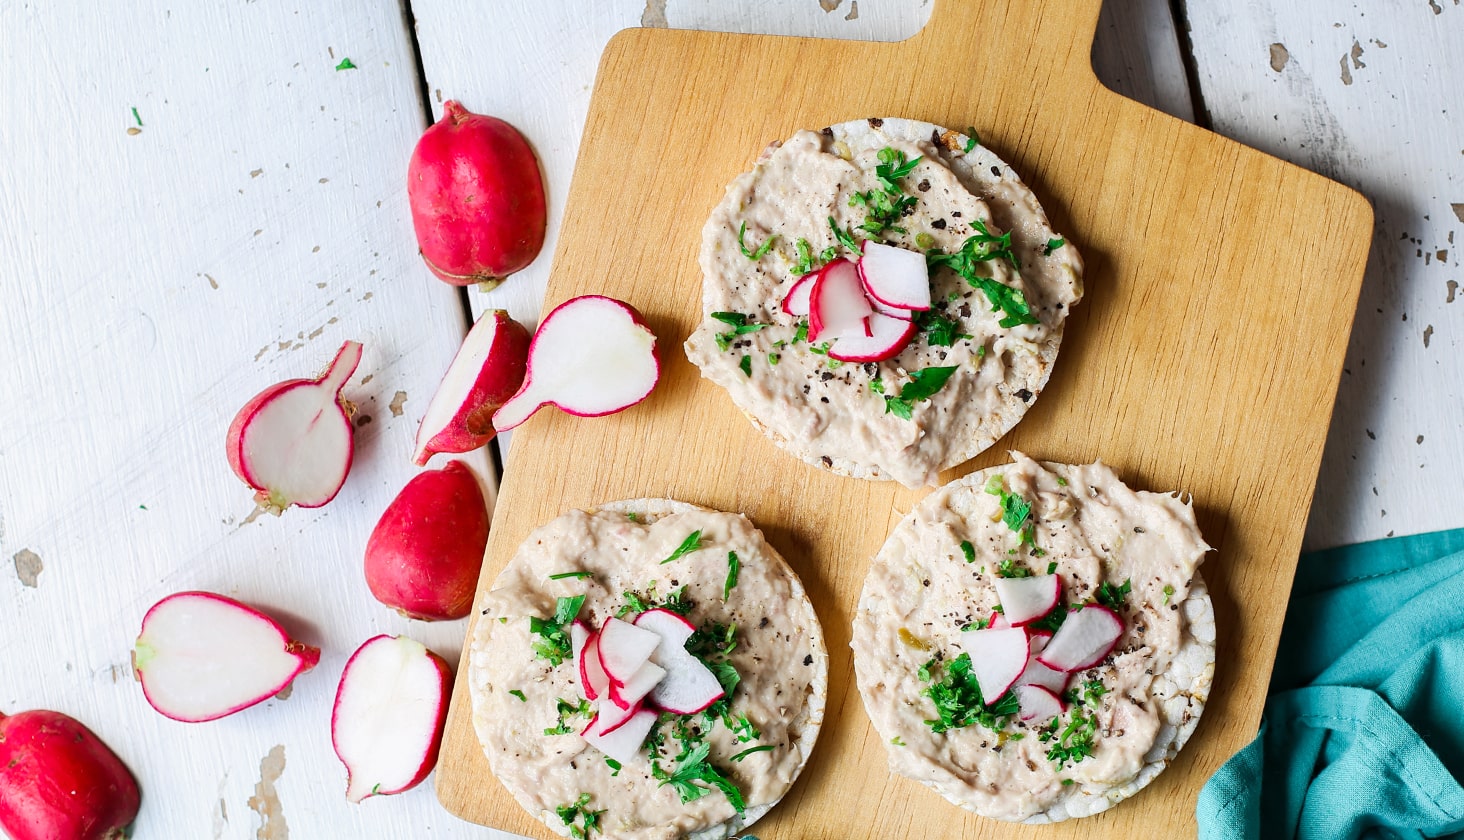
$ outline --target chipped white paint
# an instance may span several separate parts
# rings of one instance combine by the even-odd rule
[[[1308,529],[1306,545],[1314,548],[1464,525],[1464,422],[1464,304],[1453,301],[1464,272],[1464,117],[1459,91],[1464,79],[1464,6],[1456,0],[1360,0],[1345,4],[1289,3],[1188,3],[1189,17],[1202,96],[1216,131],[1357,187],[1373,202],[1377,216],[1372,251]],[[1318,279],[1316,294],[1327,294],[1324,279]],[[1304,310],[1284,317],[1306,318]]]

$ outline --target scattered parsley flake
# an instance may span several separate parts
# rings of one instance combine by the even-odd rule
[[[1126,579],[1121,585],[1117,586],[1105,581],[1100,584],[1095,594],[1095,598],[1098,603],[1118,611],[1124,610],[1126,596],[1130,594],[1132,590],[1131,579]]]
[[[707,794],[712,787],[720,789],[739,814],[745,813],[745,804],[739,790],[729,779],[709,763],[710,744],[703,741],[690,751],[680,763],[674,773],[668,774],[654,763],[652,767],[652,775],[664,785],[670,784],[677,793],[683,803],[698,799]]]
[[[1064,239],[1060,238],[1049,239],[1046,244],[1043,252],[1044,256],[1049,256],[1056,250],[1062,247],[1066,244]]]
[[[903,386],[898,397],[886,395],[886,412],[906,420],[911,420],[914,402],[927,399],[939,391],[959,366],[928,367],[911,373],[911,381]]]
[[[1174,586],[1167,584],[1162,588],[1165,596],[1163,604],[1167,606],[1175,592]]]
[[[998,576],[1004,578],[1023,578],[1030,577],[1034,574],[1029,568],[1017,566],[1014,558],[1005,558],[1000,563],[998,569]]]
[[[728,570],[724,586],[724,602],[729,598],[731,590],[736,587],[740,569],[740,563],[736,552],[728,552]]]
[[[877,394],[885,394],[885,387],[883,381],[877,376],[868,384],[871,391]]]
[[[586,840],[592,832],[600,830],[599,821],[605,810],[591,810],[587,808],[592,796],[588,793],[582,793],[575,802],[555,808],[555,812],[569,829],[571,836],[577,840]],[[576,824],[577,818],[581,823]]]
[[[944,317],[932,309],[916,313],[915,320],[916,327],[925,335],[928,346],[953,346],[957,339],[974,337],[959,332],[961,324],[957,320]]]
[[[745,757],[755,753],[769,751],[775,749],[775,745],[759,745],[744,750],[730,757],[729,760],[735,762],[739,762]]]
[[[793,343],[803,342],[807,342],[809,327],[807,320],[800,320],[797,325],[793,339]]]
[[[1058,565],[1056,561],[1051,561],[1048,565],[1046,574],[1050,575],[1054,574],[1057,570]]]
[[[832,216],[828,216],[828,223],[839,245],[853,252],[858,253],[862,250],[851,229],[840,229]]]
[[[799,238],[796,243],[796,248],[798,259],[793,268],[793,273],[797,276],[801,277],[811,272],[816,268],[814,256],[807,240],[803,238]]]
[[[136,107],[131,107],[131,112],[136,122],[138,127],[143,127],[144,124]]]
[[[527,702],[527,698],[522,690],[515,689],[507,691],[509,694],[516,697],[522,702]]]
[[[575,727],[570,724],[571,719],[578,716],[590,717],[593,713],[587,699],[581,698],[578,704],[573,704],[561,698],[557,699],[558,722],[557,726],[543,730],[545,735],[561,735],[570,734],[575,731]]]
[[[593,576],[593,572],[587,571],[576,571],[556,574],[547,576],[549,580],[557,580],[573,578],[574,579],[579,579]]]
[[[639,517],[637,513],[633,512],[628,512],[626,515],[627,519],[632,522],[640,522]]]
[[[341,71],[353,69],[357,69],[357,67],[349,57],[345,57],[335,68],[337,71]]]
[[[625,591],[621,594],[625,602],[617,612],[615,617],[624,619],[628,615],[637,614],[653,609],[665,609],[683,616],[690,612],[691,605],[685,596],[685,586],[680,587],[667,594],[664,599],[658,600],[656,593],[656,583],[653,581],[644,595],[630,591]]]
[[[922,250],[927,250],[935,246],[936,241],[932,235],[927,232],[921,232],[916,235],[916,246]]]
[[[1018,710],[1017,698],[1009,690],[989,706],[984,703],[978,683],[973,672],[969,654],[963,653],[947,664],[944,676],[924,691],[923,695],[931,699],[936,709],[937,719],[925,721],[936,735],[950,730],[978,724],[993,731],[1000,731]],[[933,660],[921,669],[922,679],[933,677],[931,666],[939,661]]]
[[[556,667],[571,656],[572,652],[571,640],[565,626],[574,620],[585,600],[585,594],[571,597],[561,597],[557,599],[555,616],[551,619],[545,619],[534,616],[530,617],[530,632],[541,637],[532,644],[535,654]]]
[[[770,352],[767,357],[768,364],[771,366],[775,366],[779,364],[781,357],[780,353]]]
[[[1008,492],[1004,486],[1004,480],[1001,474],[996,474],[989,479],[985,489],[987,493],[998,497],[1003,516],[1002,520],[1008,529],[1019,534],[1019,545],[1031,545],[1035,550],[1035,523],[1031,518],[1031,504],[1018,494]]]
[[[907,746],[900,736],[896,736],[890,739],[890,743],[897,746]]]
[[[935,248],[926,252],[928,268],[949,267],[986,296],[995,311],[1000,310],[1004,316],[999,322],[1000,327],[1007,328],[1023,324],[1039,323],[1032,315],[1024,294],[1021,290],[976,273],[975,266],[979,263],[1004,258],[1016,269],[1021,269],[1012,248],[1010,231],[998,237],[990,233],[983,220],[975,219],[972,224],[978,232],[969,237],[956,252],[947,255]]]
[[[744,243],[744,239],[747,225],[744,220],[740,225],[737,238],[740,251],[747,258],[753,261],[757,261],[766,255],[778,238],[778,235],[772,235],[761,244],[755,251],[749,250]]]
[[[707,540],[702,539],[702,530],[696,530],[687,536],[671,555],[660,563],[664,565],[672,562],[701,549]]]
[[[744,374],[746,376],[750,378],[752,374],[751,369],[752,361],[750,356],[743,355],[739,363],[739,367]]]
[[[963,540],[960,544],[960,548],[967,563],[974,563],[976,558],[973,544],[968,540]]]
[[[620,762],[608,756],[605,756],[605,762],[612,770],[612,777],[618,776],[618,774],[621,770],[623,766]]]
[[[965,130],[967,139],[963,152],[968,154],[976,148],[979,144],[979,135],[974,127],[968,126]]]

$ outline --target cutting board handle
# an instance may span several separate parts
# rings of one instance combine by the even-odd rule
[[[954,68],[969,67],[974,70],[989,63],[1023,67],[1048,76],[1094,76],[1091,64],[1091,52],[1102,0],[972,0],[937,0],[927,24],[911,41],[942,56]]]

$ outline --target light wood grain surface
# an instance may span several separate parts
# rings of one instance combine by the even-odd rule
[[[1366,254],[1372,212],[1362,197],[1344,186],[1128,101],[1100,87],[1088,60],[1099,4],[944,1],[919,35],[897,44],[871,44],[639,29],[616,34],[603,56],[549,281],[548,304],[591,290],[636,304],[661,339],[664,378],[650,402],[592,425],[558,413],[538,415],[521,428],[511,450],[480,594],[531,530],[564,510],[613,499],[664,496],[749,515],[800,574],[821,616],[830,649],[829,712],[814,761],[781,805],[755,829],[761,838],[848,837],[1144,836],[1191,833],[1194,797],[1210,772],[1255,734],[1285,604],[1265,594],[1290,585]],[[1206,537],[1217,549],[1204,569],[1215,593],[1219,641],[1216,685],[1198,735],[1151,790],[1105,815],[1052,828],[1013,829],[948,806],[919,784],[890,776],[852,684],[848,626],[867,565],[895,521],[923,492],[832,476],[797,462],[773,448],[685,358],[678,346],[701,319],[701,275],[696,262],[702,215],[686,208],[709,206],[770,140],[852,118],[891,114],[978,128],[985,143],[1018,169],[1086,258],[1088,299],[1074,312],[1049,390],[1005,442],[966,468],[1003,463],[1007,446],[1068,464],[1102,459],[1139,487],[1193,492]],[[491,777],[472,726],[461,668],[437,782],[444,805],[472,820],[541,837],[553,834],[530,818]],[[808,67],[861,67],[860,78],[798,85]],[[931,83],[952,65],[985,82],[977,88]],[[628,191],[626,173],[656,173]],[[1317,282],[1333,291],[1324,301],[1308,300]],[[1297,266],[1295,275],[1269,271],[1279,264]]]
[[[414,471],[406,463],[419,414],[466,323],[456,296],[432,280],[415,258],[401,183],[406,157],[427,116],[416,92],[424,85],[433,114],[447,96],[518,123],[540,151],[551,198],[551,243],[536,264],[491,295],[471,294],[474,309],[504,305],[525,322],[536,321],[601,49],[618,29],[643,25],[895,41],[917,32],[931,11],[929,0],[595,0],[521,5],[415,0],[413,30],[396,3],[0,4],[0,310],[0,476],[0,709],[59,708],[93,725],[136,770],[145,792],[138,838],[502,837],[446,814],[427,785],[404,795],[349,807],[327,734],[329,703],[341,665],[356,643],[377,632],[407,632],[452,658],[465,625],[404,622],[371,601],[358,575],[361,547],[381,508]],[[1316,546],[1463,525],[1461,464],[1457,233],[1464,228],[1459,115],[1448,97],[1464,80],[1464,12],[1455,0],[1363,0],[1340,9],[1318,2],[1182,3],[1177,27],[1166,0],[1107,3],[1092,52],[1099,77],[1113,90],[1359,186],[1379,205],[1377,235],[1307,540]],[[192,586],[217,588],[276,611],[327,655],[290,696],[213,724],[186,726],[157,717],[130,681],[126,655],[144,608],[163,594]],[[326,509],[249,520],[253,505],[222,459],[222,433],[235,408],[265,383],[314,372],[347,336],[366,340],[368,358],[346,393],[364,405],[357,465],[341,496]],[[1199,109],[1191,109],[1183,57],[1195,61]],[[359,69],[334,70],[348,56]]]

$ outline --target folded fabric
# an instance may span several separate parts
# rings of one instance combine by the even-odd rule
[[[1301,556],[1259,736],[1222,766],[1201,791],[1196,810],[1201,840],[1293,838],[1328,840],[1352,838],[1464,838],[1464,641],[1464,529],[1360,544]]]

